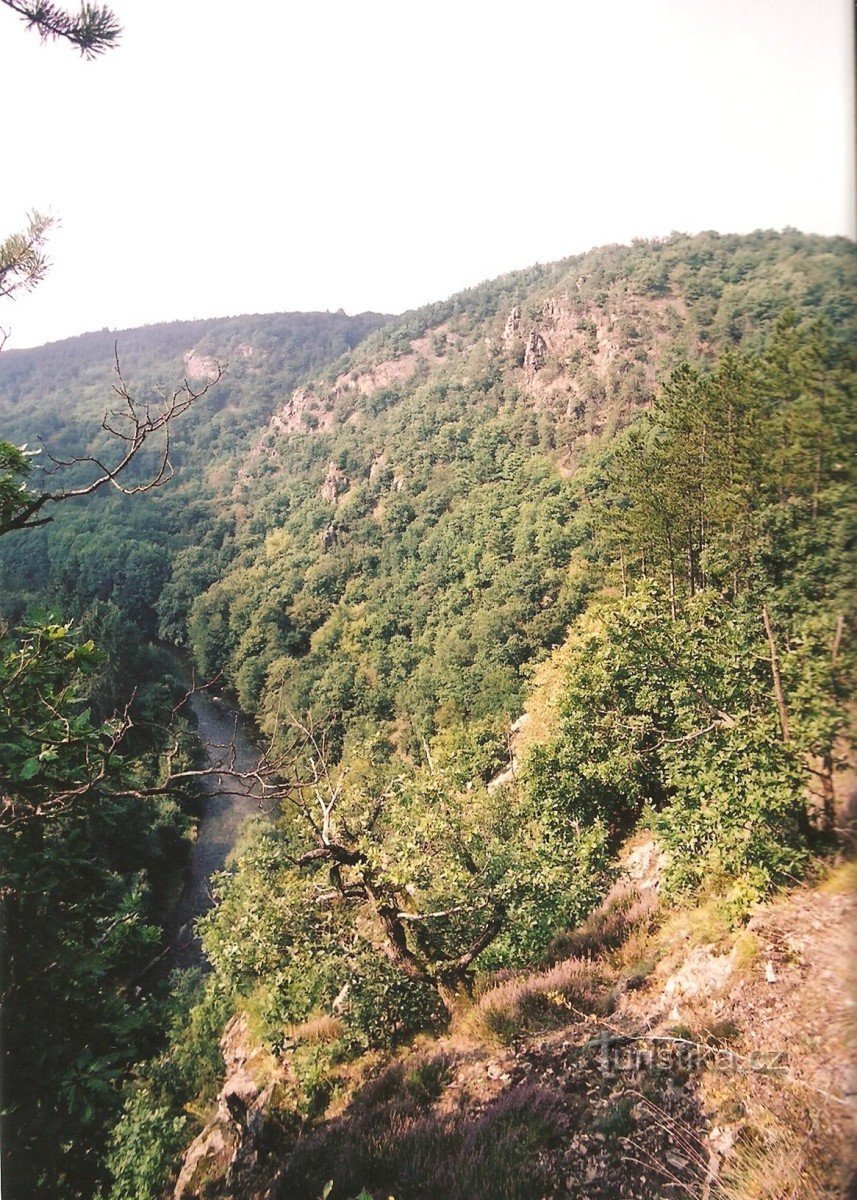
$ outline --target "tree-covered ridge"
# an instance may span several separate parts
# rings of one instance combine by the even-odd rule
[[[796,321],[821,306],[832,319],[853,312],[853,249],[847,241],[761,233],[745,239],[708,236],[600,250],[574,260],[502,278],[380,330],[356,350],[349,363],[301,390],[297,398],[308,419],[302,424],[293,402],[273,422],[242,469],[236,491],[242,525],[236,566],[190,606],[194,584],[182,585],[184,560],[179,560],[161,606],[162,627],[175,637],[185,608],[190,608],[189,637],[206,671],[223,670],[251,711],[272,711],[283,688],[296,708],[309,704],[391,722],[417,740],[442,720],[504,710],[512,716],[520,702],[523,666],[559,640],[581,597],[581,580],[567,565],[590,517],[569,477],[588,448],[650,408],[657,386],[680,362],[705,367],[719,347],[759,345],[777,312],[793,303]],[[850,326],[837,321],[830,333],[836,342]],[[198,553],[191,549],[186,560],[197,578]],[[823,400],[811,420],[823,421]]]
[[[579,921],[603,889],[615,843],[644,815],[669,851],[673,893],[719,887],[735,920],[774,883],[795,876],[826,840],[854,654],[847,574],[852,561],[854,248],[848,242],[789,233],[726,238],[710,234],[614,248],[503,278],[391,323],[361,342],[348,318],[245,318],[175,339],[161,358],[143,331],[122,365],[127,377],[157,384],[227,357],[231,375],[174,441],[175,485],[137,503],[125,496],[62,507],[51,525],[0,541],[0,609],[12,626],[47,598],[104,652],[68,650],[68,670],[86,661],[86,682],[68,693],[68,717],[96,747],[138,683],[132,714],[151,734],[130,750],[143,762],[115,767],[155,775],[176,687],[165,660],[145,644],[162,637],[183,647],[256,718],[300,783],[283,789],[288,819],[249,838],[233,869],[215,882],[219,903],[203,928],[212,975],[178,994],[138,1029],[133,1005],[115,1056],[84,1063],[100,1099],[75,1115],[78,1148],[41,1165],[40,1195],[66,1170],[70,1196],[102,1178],[112,1200],[159,1196],[168,1190],[182,1144],[214,1091],[217,1030],[233,1010],[246,1011],[275,1053],[293,1023],[336,1013],[341,1030],[332,1049],[305,1063],[304,1117],[323,1112],[331,1091],[326,1066],[444,1021],[443,1005],[464,1002],[476,975],[538,963],[556,932]],[[66,856],[71,879],[63,913],[74,952],[50,972],[37,1028],[20,1015],[21,1047],[42,1034],[52,1005],[85,994],[105,1022],[125,1020],[124,971],[154,935],[143,927],[160,916],[145,887],[180,843],[185,817],[167,802],[141,808],[114,793],[54,824],[47,873]],[[42,398],[63,388],[34,351],[8,374],[12,441],[33,440],[26,413],[49,420]],[[81,436],[102,413],[108,370],[80,353],[59,434]],[[29,914],[25,941],[34,980],[46,965],[37,946],[50,911],[28,887],[44,845],[27,832],[9,886]],[[53,770],[50,746],[24,745],[9,716],[17,794],[34,790]],[[143,1048],[157,1051],[136,1073],[105,1162],[105,1126],[120,1101],[112,1080]],[[82,1020],[50,1063],[64,1087],[76,1078]],[[125,917],[138,949],[108,962],[98,938]],[[72,880],[84,859],[105,887],[105,905],[91,912]],[[10,453],[0,476],[0,505],[13,502],[27,461]],[[45,623],[6,633],[4,667],[14,676],[15,656]],[[324,730],[324,750],[289,740],[299,730]],[[495,780],[513,753],[524,763],[504,789]],[[508,723],[528,708],[527,753]],[[140,857],[115,857],[126,830],[133,830]],[[55,618],[58,645],[73,633]],[[170,1028],[157,1048],[157,1021]]]
[[[116,496],[76,508],[68,505],[57,525],[31,539],[23,556],[17,544],[1,544],[0,586],[6,616],[22,613],[29,598],[50,593],[75,611],[90,600],[115,598],[148,637],[158,627],[150,606],[168,576],[170,556],[187,540],[218,542],[223,504],[212,499],[227,484],[233,459],[241,460],[243,440],[267,419],[280,397],[330,358],[337,359],[384,319],[372,314],[351,318],[341,314],[276,314],[271,316],[174,323],[115,333],[104,330],[30,351],[5,351],[0,358],[0,425],[5,443],[26,447],[26,483],[30,493],[57,492],[89,482],[86,464],[78,462],[59,470],[49,456],[65,461],[94,456],[111,463],[116,459],[117,439],[101,427],[104,417],[120,409],[119,428],[126,408],[115,387],[129,390],[140,410],[163,411],[175,389],[188,379],[192,392],[203,392],[220,364],[228,373],[197,410],[170,425],[170,462],[183,486],[162,494],[140,514]],[[131,486],[157,475],[165,442],[162,434],[142,450],[124,482]],[[17,495],[23,474],[5,466],[0,486]],[[124,562],[143,590],[140,604],[129,595]]]
[[[260,831],[218,886],[219,905],[205,921],[203,936],[214,974],[194,1011],[198,1023],[222,1001],[252,1014],[263,1039],[278,1053],[290,1029],[325,1018],[331,1031],[324,1047],[293,1056],[302,1118],[324,1115],[342,1062],[443,1021],[438,999],[459,1008],[474,977],[540,963],[555,935],[578,923],[604,885],[610,851],[638,822],[655,831],[669,858],[664,882],[671,897],[710,895],[725,922],[740,926],[752,904],[775,887],[798,879],[810,858],[831,844],[837,774],[847,754],[847,707],[854,679],[853,601],[853,365],[842,346],[785,315],[757,353],[727,353],[709,370],[679,369],[645,418],[600,450],[568,485],[577,536],[565,553],[566,571],[577,583],[576,601],[557,649],[537,670],[526,701],[531,720],[514,748],[523,761],[502,787],[491,777],[505,762],[501,723],[461,707],[439,713],[410,755],[396,725],[378,737],[379,713],[349,714],[339,761],[331,745],[313,745],[313,768],[280,826]],[[172,1119],[195,1085],[191,1077],[170,1075],[178,1044],[148,1066],[114,1135],[115,1200],[134,1195],[131,1148],[141,1142],[155,1107]],[[301,1138],[285,1132],[282,1162],[300,1161]],[[172,1143],[165,1137],[152,1179],[167,1178]],[[293,1100],[270,1113],[288,1132]]]
[[[110,398],[114,341],[126,379],[143,400],[151,386],[171,386],[188,371],[188,360],[205,372],[216,361],[230,363],[227,378],[174,434],[172,457],[181,479],[138,516],[126,506],[113,522],[97,502],[29,542],[26,560],[0,576],[8,596],[49,589],[76,601],[88,591],[102,600],[126,591],[118,547],[100,562],[99,546],[134,522],[130,559],[147,563],[146,611],[135,605],[134,614],[172,639],[185,640],[192,601],[236,565],[265,567],[264,538],[282,525],[286,505],[313,570],[289,627],[298,645],[306,645],[330,603],[330,587],[316,577],[349,576],[342,540],[361,561],[400,537],[416,504],[418,523],[404,539],[421,540],[462,501],[455,541],[500,506],[508,513],[522,494],[538,505],[545,488],[563,490],[554,463],[570,472],[593,441],[612,432],[650,404],[659,381],[679,362],[705,362],[719,345],[757,343],[779,310],[828,315],[833,337],[846,337],[854,305],[853,248],[846,240],[764,231],[744,237],[707,234],[597,250],[570,260],[506,276],[399,319],[372,333],[381,318],[315,314],[250,317],[152,327],[115,336],[105,331],[33,351],[7,352],[0,358],[0,415],[6,440],[34,448],[40,435],[59,458],[92,451],[104,439],[97,431]],[[482,482],[497,493],[482,519],[465,511],[488,497]],[[433,577],[466,573],[461,565],[434,562]],[[503,562],[487,561],[483,569],[502,589]],[[530,588],[525,623],[536,619],[535,583]],[[553,538],[568,539],[562,521],[548,516]],[[236,616],[228,640],[239,643],[245,632]],[[544,613],[542,645],[557,640]],[[329,474],[336,504],[320,500]],[[47,459],[32,459],[31,487]],[[550,574],[549,552],[532,573]],[[527,647],[510,650],[512,658],[528,657]],[[270,638],[266,658],[279,648]]]
[[[388,318],[377,314],[285,313],[279,314],[174,322],[121,331],[101,330],[31,350],[6,350],[0,358],[0,419],[7,440],[45,438],[49,448],[65,456],[93,441],[109,403],[116,349],[127,379],[142,391],[161,386],[173,386],[184,377],[197,378],[214,361],[229,365],[229,378],[205,424],[226,424],[231,437],[237,437],[264,421],[280,395],[285,394],[307,374],[320,370],[328,360],[337,360]],[[194,448],[194,427],[184,429],[182,440]],[[215,415],[233,409],[231,422]],[[199,452],[205,454],[205,440]]]

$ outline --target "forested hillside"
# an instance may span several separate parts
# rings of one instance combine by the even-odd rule
[[[364,1184],[398,1196],[499,1196],[490,1172],[431,1181],[380,1135],[357,1154],[347,1124],[371,1121],[354,1095],[407,1040],[476,1019],[485,1038],[515,1039],[534,1014],[477,998],[563,960],[562,947],[610,891],[618,848],[637,828],[652,832],[665,856],[661,884],[666,904],[712,903],[724,930],[740,931],[756,904],[833,853],[853,665],[855,256],[852,243],[786,231],[727,237],[711,233],[614,247],[500,278],[401,318],[294,315],[157,327],[118,337],[122,377],[139,393],[229,370],[172,429],[174,480],[157,491],[56,505],[52,523],[0,537],[4,655],[5,916],[11,966],[5,982],[12,1177],[29,1194],[144,1200],[170,1194],[184,1150],[203,1126],[209,1140],[183,1175],[182,1195],[263,1195],[349,1198]],[[267,739],[266,784],[283,817],[249,830],[201,928],[210,971],[141,988],[138,972],[155,953],[194,800],[191,787],[158,789],[182,683],[169,644],[230,694]],[[57,459],[110,453],[100,428],[115,339],[106,333],[0,358],[0,423],[9,443],[45,441]],[[258,1125],[215,1115],[222,1029],[237,1013],[259,1054]],[[549,1194],[533,1164],[559,1118],[539,1100],[490,1118],[521,1160],[511,1197]],[[444,1086],[428,1069],[411,1085],[403,1126],[415,1137]],[[585,1002],[560,973],[540,992],[551,1013]],[[3,464],[7,484],[39,489],[40,457]],[[67,1013],[62,1037],[47,1035],[58,1006]],[[181,727],[181,762],[191,762],[190,727]],[[157,456],[133,464],[142,482]]]

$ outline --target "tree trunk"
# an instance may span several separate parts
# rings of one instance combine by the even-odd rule
[[[789,718],[782,685],[777,649],[769,614],[766,605],[762,604],[762,614],[769,645],[774,691],[777,706],[782,737],[783,742],[788,742],[790,738]]]

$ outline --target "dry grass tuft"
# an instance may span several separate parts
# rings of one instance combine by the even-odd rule
[[[343,1025],[340,1019],[329,1015],[321,1015],[296,1025],[288,1025],[285,1031],[287,1040],[295,1045],[319,1045],[335,1041],[343,1035]]]
[[[738,1135],[732,1152],[725,1157],[721,1166],[716,1193],[718,1200],[821,1200],[844,1194],[846,1180],[837,1178],[847,1157],[827,1102],[823,1097],[793,1085],[783,1078],[760,1076],[742,1077],[740,1084],[729,1079],[718,1099],[718,1111],[741,1111],[741,1119],[737,1126]]]
[[[834,868],[820,884],[818,889],[821,893],[831,895],[848,894],[857,892],[857,860],[851,859]]]

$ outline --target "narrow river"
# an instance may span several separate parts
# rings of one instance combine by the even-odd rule
[[[213,874],[224,868],[228,856],[237,843],[242,825],[248,817],[260,813],[259,803],[239,781],[214,775],[201,778],[203,796],[196,840],[193,846],[185,884],[173,913],[169,932],[171,949],[168,957],[172,969],[206,965],[199,940],[193,933],[193,922],[214,904],[210,884]],[[204,765],[208,767],[230,761],[230,744],[235,743],[235,767],[240,771],[252,770],[260,756],[244,732],[236,713],[221,701],[203,693],[196,693],[190,701],[204,755]]]

